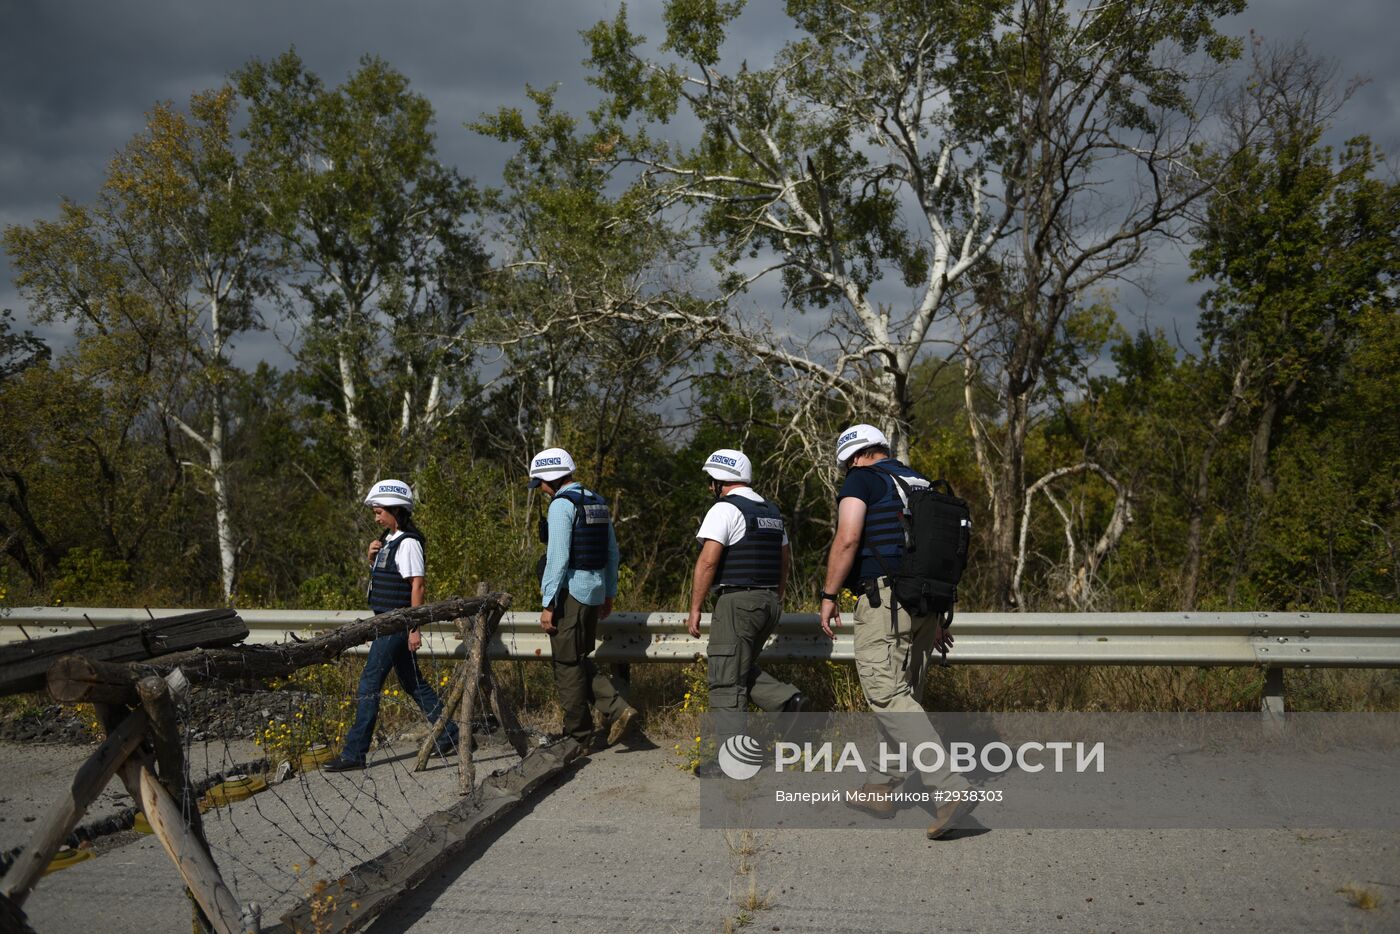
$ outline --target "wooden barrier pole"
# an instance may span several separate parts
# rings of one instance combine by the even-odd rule
[[[169,686],[165,679],[153,675],[143,679],[137,684],[137,691],[150,722],[149,732],[155,751],[160,776],[173,798],[183,806],[186,798],[183,748],[179,732],[175,707]]]
[[[147,714],[141,710],[129,714],[113,729],[109,730],[107,737],[78,770],[65,796],[53,804],[40,827],[32,836],[0,882],[0,893],[18,905],[22,904],[60,847],[89,807],[107,785],[123,762],[140,745],[148,723]]]
[[[150,722],[148,733],[155,751],[160,781],[175,803],[191,835],[207,850],[207,839],[204,834],[201,816],[193,799],[186,772],[183,746],[178,727],[175,700],[188,692],[188,684],[177,670],[167,679],[152,675],[142,679],[136,687]],[[204,931],[212,929],[212,923],[191,892],[187,889],[193,911],[194,929]]]
[[[129,757],[120,770],[121,777],[129,792],[140,802],[155,835],[176,867],[190,892],[217,934],[238,934],[242,931],[240,907],[222,878],[206,845],[185,822],[181,809],[153,772],[149,756],[139,751]]]
[[[420,746],[414,769],[415,773],[425,770],[432,753],[446,726],[454,717],[462,698],[465,682],[463,675],[463,666],[459,665],[455,672],[447,695],[444,700],[438,719],[432,725],[429,733]],[[466,618],[455,621],[460,639],[469,622]]]
[[[486,619],[478,616],[474,626],[462,675],[464,690],[457,714],[459,738],[458,762],[459,780],[459,794],[467,795],[472,792],[475,782],[475,768],[472,759],[471,741],[472,715],[478,692],[489,625]]]
[[[59,657],[74,655],[110,662],[133,661],[193,648],[228,646],[242,641],[249,635],[247,626],[233,609],[214,609],[54,636],[0,647],[0,695],[44,689],[48,669]]]
[[[350,623],[312,639],[271,645],[252,645],[174,653],[145,661],[119,664],[66,656],[51,668],[47,677],[50,694],[59,702],[72,704],[85,702],[137,704],[136,682],[150,674],[164,675],[178,668],[193,682],[280,677],[310,665],[334,661],[349,648],[405,629],[472,615],[498,607],[506,595],[467,598],[455,598],[417,607],[396,609],[370,618]]]

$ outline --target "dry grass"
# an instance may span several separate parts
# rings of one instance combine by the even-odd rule
[[[755,865],[755,858],[768,849],[770,841],[759,837],[750,829],[745,828],[736,832],[724,831],[724,838],[731,854],[736,860],[736,873],[740,875],[750,875]]]
[[[752,829],[744,828],[735,832],[725,831],[724,838],[731,854],[735,859],[738,891],[731,890],[737,912],[722,921],[722,931],[732,932],[753,923],[757,913],[771,909],[775,903],[771,891],[760,889],[757,879],[757,862],[770,845],[770,840],[756,835]]]
[[[1352,906],[1364,911],[1372,911],[1378,909],[1381,904],[1381,899],[1376,893],[1356,883],[1350,883],[1338,888],[1336,892],[1346,897]]]
[[[739,900],[739,910],[750,914],[770,909],[773,904],[772,892],[760,892],[755,874],[750,873],[747,888]]]
[[[1004,712],[1027,711],[1258,711],[1263,687],[1263,671],[1251,668],[1220,668],[1064,666],[955,666],[945,669],[935,667],[927,682],[927,706],[935,710]],[[694,737],[703,709],[703,670],[692,665],[647,663],[630,666],[631,700],[646,716],[646,732],[657,741]],[[1285,687],[1288,709],[1298,711],[1400,711],[1400,673],[1383,670],[1328,670],[1287,670]],[[852,665],[827,662],[819,664],[781,663],[766,667],[774,676],[797,686],[810,700],[809,709],[857,712],[867,709]],[[526,673],[503,678],[517,696],[525,719],[536,718],[544,725],[559,717],[548,665],[512,662]]]

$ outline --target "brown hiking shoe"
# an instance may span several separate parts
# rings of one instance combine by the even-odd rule
[[[976,805],[976,801],[961,800],[946,803],[936,809],[933,822],[928,826],[926,833],[927,839],[934,840],[942,838],[951,831],[957,829],[958,822],[972,812]]]
[[[897,810],[890,797],[896,788],[902,783],[899,779],[888,783],[862,784],[855,797],[845,796],[843,800],[847,807],[862,811],[880,819],[889,819],[894,817]]]
[[[627,706],[613,721],[609,729],[607,740],[608,745],[616,744],[628,734],[639,715],[639,711],[633,707]]]

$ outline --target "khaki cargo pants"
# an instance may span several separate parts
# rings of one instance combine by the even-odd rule
[[[934,648],[938,617],[913,617],[901,606],[892,625],[890,606],[891,594],[888,586],[880,586],[880,607],[872,607],[867,595],[860,595],[855,609],[854,652],[858,676],[868,704],[877,717],[881,732],[890,746],[903,742],[910,755],[917,745],[928,742],[942,744],[922,705],[925,677]],[[946,763],[940,771],[922,775],[923,784],[930,789],[956,790],[970,787],[963,776],[948,769]],[[872,768],[869,781],[886,782],[905,777],[908,773],[883,772]]]
[[[590,705],[595,706],[610,721],[630,705],[625,689],[609,675],[599,671],[590,655],[595,650],[599,607],[582,604],[570,594],[566,594],[558,604],[553,618],[557,631],[550,636],[554,677],[560,704],[563,710],[563,724],[565,732],[577,740],[584,741],[590,737],[594,728]]]
[[[715,711],[745,711],[750,701],[765,711],[777,711],[799,691],[796,687],[778,680],[758,667],[759,653],[779,622],[782,606],[775,591],[749,590],[724,593],[717,598],[712,615],[707,651],[708,669],[709,707]]]

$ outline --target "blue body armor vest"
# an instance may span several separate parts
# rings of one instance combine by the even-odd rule
[[[410,531],[383,545],[373,560],[368,596],[369,607],[377,614],[400,608],[411,606],[411,581],[400,574],[396,561],[396,554],[400,545],[409,538],[417,540],[421,546],[424,540],[421,534]]]
[[[608,556],[609,530],[611,526],[611,517],[605,499],[596,493],[583,488],[558,492],[553,498],[563,498],[574,504],[575,512],[572,528],[568,568],[580,570],[601,570],[607,566]]]
[[[721,500],[738,508],[744,518],[746,529],[744,536],[724,549],[716,572],[715,587],[750,587],[777,588],[780,582],[782,545],[784,533],[783,517],[777,507],[765,500],[755,501],[732,493]]]
[[[922,474],[897,461],[888,458],[864,469],[879,472],[886,487],[884,495],[877,501],[867,506],[859,551],[859,559],[877,559],[884,575],[897,571],[906,546],[906,531],[902,516],[904,505],[891,474],[900,476],[912,487],[928,486],[929,482]],[[859,566],[859,561],[853,571],[853,575]]]

